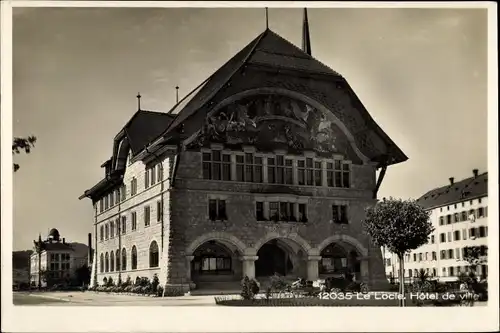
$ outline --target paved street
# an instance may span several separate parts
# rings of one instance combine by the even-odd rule
[[[35,292],[31,293],[25,292],[14,292],[14,305],[36,305],[59,306],[143,306],[206,306],[215,305],[214,296],[191,296],[156,298],[140,296],[122,295],[113,295],[101,293],[85,292]]]

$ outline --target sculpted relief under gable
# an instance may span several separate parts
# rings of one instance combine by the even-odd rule
[[[274,95],[258,95],[239,100],[209,114],[203,127],[196,139],[191,144],[197,146],[203,146],[211,142],[222,143],[229,145],[252,145],[266,149],[277,149],[281,148],[298,151],[313,150],[319,153],[327,154],[338,153],[356,160],[355,155],[345,135],[333,121],[332,116],[320,111],[301,101],[284,96]]]

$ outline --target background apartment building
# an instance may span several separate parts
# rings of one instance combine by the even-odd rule
[[[488,232],[487,220],[488,212],[488,172],[479,174],[477,169],[473,169],[473,176],[456,182],[450,177],[448,185],[433,189],[422,196],[416,201],[431,213],[430,218],[435,229],[430,238],[428,243],[405,255],[404,264],[404,277],[411,281],[420,269],[424,269],[432,278],[437,278],[441,281],[455,281],[461,272],[470,272],[470,265],[464,258],[464,248],[468,246],[476,246],[480,248],[481,263],[476,269],[477,274],[482,278],[486,278],[488,273],[487,258],[488,244],[487,240]],[[396,255],[384,250],[384,255],[387,277],[399,277],[399,263]]]

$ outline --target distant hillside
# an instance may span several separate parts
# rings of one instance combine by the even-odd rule
[[[13,269],[24,269],[28,268],[30,264],[29,259],[30,261],[30,255],[34,252],[31,250],[26,250],[24,251],[13,251],[12,256],[13,254]]]

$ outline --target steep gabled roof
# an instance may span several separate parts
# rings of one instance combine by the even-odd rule
[[[417,198],[417,203],[426,209],[430,209],[476,198],[486,196],[488,195],[488,173],[486,172],[475,177],[470,177],[454,183],[453,185],[449,185],[436,188],[429,191],[418,199]]]
[[[170,112],[178,114],[176,118],[169,127],[166,132],[170,131],[182,123],[212,98],[231,78],[244,64],[257,64],[313,73],[331,75],[340,77],[340,75],[274,32],[267,29],[247,45],[206,80],[202,85],[194,89],[198,92],[193,91],[188,95],[189,101],[183,100]]]
[[[175,117],[175,115],[160,112],[140,110],[136,112],[129,122],[125,125],[124,130],[128,138],[133,156],[139,152],[162,133],[171,123]]]

